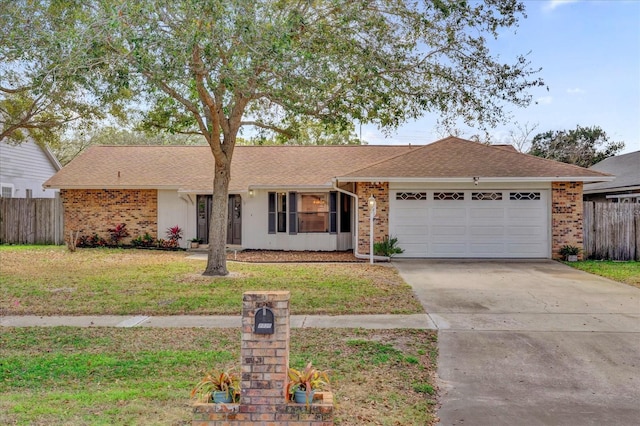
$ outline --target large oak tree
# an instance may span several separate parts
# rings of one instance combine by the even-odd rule
[[[227,201],[232,159],[239,130],[245,125],[287,134],[286,125],[304,117],[345,129],[353,122],[372,123],[386,130],[429,112],[437,115],[446,125],[462,119],[467,125],[493,126],[504,119],[507,105],[526,106],[531,101],[527,89],[542,83],[524,55],[505,62],[490,53],[486,38],[495,38],[505,28],[514,27],[524,14],[524,6],[515,0],[488,0],[480,3],[455,0],[410,1],[396,0],[193,0],[157,1],[148,0],[20,1],[26,12],[45,17],[52,4],[66,7],[71,20],[67,28],[59,28],[54,39],[64,43],[70,57],[81,64],[78,68],[96,97],[111,96],[112,100],[132,99],[128,106],[139,111],[146,126],[175,132],[198,133],[206,139],[215,160],[210,248],[205,275],[227,275],[225,250]]]

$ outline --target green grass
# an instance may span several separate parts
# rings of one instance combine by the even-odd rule
[[[571,262],[567,262],[566,264],[577,269],[624,283],[640,288],[640,262],[634,261],[603,261],[587,260],[589,261]]]
[[[66,328],[9,328],[3,328],[0,337],[0,424],[131,425],[186,425],[191,423],[189,392],[202,374],[212,368],[239,368],[240,332],[236,329]],[[415,330],[345,330],[293,329],[291,333],[291,367],[302,367],[310,360],[317,368],[329,370],[336,406],[336,425],[382,424],[387,425],[428,425],[434,423],[435,390],[434,377],[435,366],[427,354],[436,351],[436,332]]]
[[[399,276],[393,268],[366,264],[263,264],[227,263],[233,277],[217,278],[201,276],[206,261],[189,259],[184,252],[165,252],[138,250],[104,249],[82,249],[72,254],[63,247],[47,246],[0,246],[0,311],[6,315],[93,315],[115,314],[178,315],[183,314],[240,315],[242,292],[249,290],[290,290],[292,314],[372,314],[383,313],[402,314],[423,312],[422,308],[411,289]]]

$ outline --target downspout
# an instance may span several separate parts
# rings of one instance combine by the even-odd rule
[[[354,256],[359,259],[363,259],[367,260],[370,259],[370,255],[366,254],[360,254],[358,251],[358,231],[359,227],[356,219],[355,228],[355,237],[354,252]],[[359,204],[359,198],[356,194],[342,189],[337,186],[337,180],[333,178],[333,189],[339,192],[343,193],[352,197],[355,199],[356,207],[356,213],[358,212]],[[374,255],[372,259],[379,261],[390,261],[390,258],[386,256],[380,256]]]

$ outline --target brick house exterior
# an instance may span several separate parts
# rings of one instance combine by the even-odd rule
[[[121,223],[125,223],[130,236],[122,242],[127,244],[132,239],[147,232],[155,238],[158,232],[157,221],[157,190],[120,190],[116,189],[108,190],[84,189],[61,189],[61,195],[64,211],[64,218],[65,240],[68,241],[70,234],[89,235],[97,234],[101,237],[108,240],[109,236],[107,230]]]
[[[377,215],[374,222],[374,243],[403,232],[398,244],[413,245],[413,251],[400,255],[407,257],[515,257],[560,258],[559,251],[563,245],[583,246],[583,183],[612,180],[611,175],[520,153],[510,148],[486,145],[451,137],[422,146],[237,146],[234,153],[229,193],[235,198],[227,216],[236,220],[228,226],[241,232],[241,247],[247,249],[333,251],[352,250],[362,258],[369,255],[369,196],[374,195],[377,205]],[[211,196],[214,168],[213,159],[206,146],[95,146],[83,153],[45,183],[45,187],[60,189],[65,213],[65,235],[68,239],[71,232],[108,238],[108,229],[125,222],[131,239],[148,233],[155,238],[162,238],[161,231],[178,224],[184,231],[182,247],[187,247],[190,239],[207,234],[209,214],[205,209]],[[431,213],[421,216],[403,216],[399,214],[423,214],[417,207],[436,210],[447,223],[423,222],[432,219]],[[496,196],[497,202],[475,200],[478,194]],[[484,208],[480,220],[471,223],[472,214]],[[451,193],[456,197],[450,200],[434,197]],[[534,209],[536,216],[534,225],[528,223]],[[431,230],[440,225],[436,240]],[[449,209],[460,216],[449,216]],[[520,197],[535,197],[521,202]]]

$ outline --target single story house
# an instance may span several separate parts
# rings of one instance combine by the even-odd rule
[[[584,186],[584,201],[609,202],[632,203],[640,203],[640,151],[636,151],[629,153],[607,158],[588,169],[610,174],[615,175],[615,180],[596,183],[586,183]]]
[[[383,146],[377,145],[347,146],[236,146],[233,157],[228,208],[228,243],[247,249],[338,251],[354,250],[357,256],[369,253],[369,198],[375,197],[377,209],[374,225],[374,242],[388,236],[397,237],[404,257],[445,258],[557,258],[560,247],[566,244],[582,246],[583,183],[612,180],[609,174],[519,153],[509,146],[494,146],[451,137],[426,145]],[[166,229],[177,224],[185,231],[184,247],[189,239],[199,237],[206,241],[211,207],[214,160],[208,146],[95,146],[88,149],[46,182],[46,188],[60,188],[65,210],[65,236],[71,231],[87,234],[97,233],[106,236],[106,229],[120,222],[126,223],[132,238],[147,232],[162,239]]]

